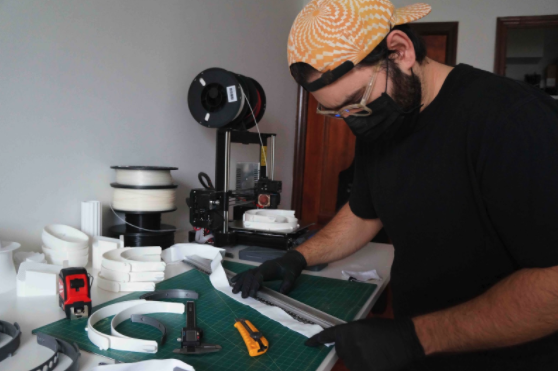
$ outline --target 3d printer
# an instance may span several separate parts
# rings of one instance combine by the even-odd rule
[[[201,72],[193,81],[188,92],[188,102],[191,114],[200,125],[217,129],[216,140],[215,186],[205,172],[198,175],[203,188],[191,190],[187,203],[190,208],[190,222],[194,227],[209,229],[214,237],[214,245],[219,247],[237,244],[266,247],[286,250],[295,247],[299,239],[307,232],[308,226],[289,231],[261,231],[244,228],[242,218],[245,211],[256,208],[278,209],[283,182],[274,179],[276,133],[256,133],[247,131],[258,123],[266,110],[266,95],[260,84],[252,78],[233,73],[220,68],[212,68]],[[260,146],[260,163],[259,176],[255,179],[251,188],[231,190],[229,186],[231,143],[256,144]],[[233,207],[233,217],[230,221],[229,210]],[[193,231],[188,240],[194,241]]]

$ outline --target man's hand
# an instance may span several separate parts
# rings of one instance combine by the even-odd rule
[[[379,371],[398,370],[425,356],[424,351],[416,334],[413,322],[409,317],[395,320],[375,318],[371,318],[348,323],[327,329],[306,340],[305,345],[313,347],[323,344],[334,343],[337,354],[344,362],[347,368],[352,371],[369,370]]]
[[[242,297],[246,298],[249,296],[254,297],[264,281],[268,281],[282,279],[283,281],[279,291],[285,294],[290,291],[296,279],[307,265],[305,257],[299,252],[295,250],[290,250],[282,257],[267,261],[263,263],[258,267],[241,273],[233,277],[231,280],[234,284],[233,291],[235,294],[242,291]]]

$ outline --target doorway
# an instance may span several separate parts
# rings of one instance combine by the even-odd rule
[[[348,200],[352,179],[352,164],[354,159],[355,137],[346,124],[341,120],[320,115],[316,113],[317,101],[299,86],[298,99],[292,201],[292,208],[304,223],[316,223],[318,228],[322,227],[330,221],[340,207]],[[411,25],[424,40],[427,47],[427,55],[434,60],[450,65],[455,65],[456,59],[458,26],[457,22],[412,23]],[[378,236],[381,242],[386,242],[387,237],[384,233]]]
[[[558,100],[558,47],[558,15],[543,16],[502,17],[497,19],[496,51],[494,73],[525,82],[542,90]]]

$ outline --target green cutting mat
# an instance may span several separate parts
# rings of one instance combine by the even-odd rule
[[[97,354],[126,363],[154,359],[177,358],[193,366],[197,371],[214,370],[242,371],[246,370],[295,371],[315,370],[331,350],[325,347],[311,348],[304,346],[305,337],[260,314],[251,308],[241,304],[214,289],[207,275],[195,270],[191,270],[157,284],[157,290],[177,288],[195,290],[200,294],[196,301],[197,325],[204,330],[203,342],[217,344],[223,348],[220,352],[202,355],[186,355],[176,354],[172,351],[179,347],[178,339],[186,321],[186,314],[149,314],[167,327],[167,341],[156,354],[137,353],[113,350],[101,351],[89,341],[85,329],[87,325],[87,319],[71,321],[64,319],[33,330],[33,333],[40,332],[68,341],[77,343],[81,350]],[[346,321],[352,320],[376,288],[376,285],[345,281],[307,275],[301,275],[289,296]],[[266,354],[258,357],[250,357],[238,331],[233,326],[236,318],[247,318],[264,334],[270,344],[270,348]],[[127,320],[116,327],[120,333],[132,337],[160,341],[161,333],[152,327]],[[93,311],[108,305],[127,300],[138,299],[144,292],[135,292],[95,307]],[[240,272],[253,267],[247,265],[231,262],[223,262],[224,267],[235,272]],[[109,335],[111,316],[95,324],[96,329]],[[277,290],[281,282],[271,282],[268,287]],[[173,299],[168,301],[185,303],[186,300]]]

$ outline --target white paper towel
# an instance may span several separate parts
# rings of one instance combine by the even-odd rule
[[[272,306],[264,304],[252,298],[242,298],[240,294],[233,294],[224,270],[221,263],[223,249],[216,248],[208,245],[192,244],[175,244],[162,252],[162,259],[168,264],[179,262],[186,256],[197,256],[211,260],[212,273],[210,276],[210,280],[215,289],[216,289],[238,302],[251,307],[263,315],[282,324],[282,325],[307,337],[310,337],[322,331],[322,327],[318,325],[304,324],[294,319],[282,309]]]

